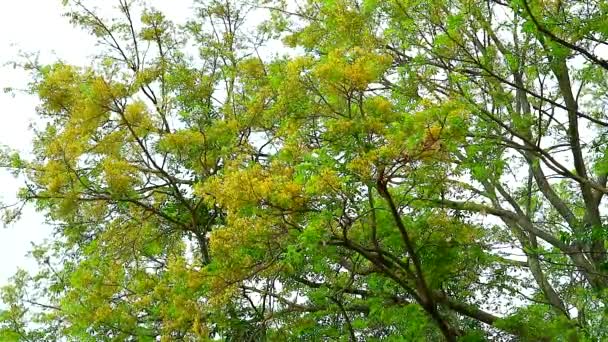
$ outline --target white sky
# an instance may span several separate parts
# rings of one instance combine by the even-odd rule
[[[79,65],[87,65],[89,61],[88,57],[94,49],[94,40],[85,33],[73,27],[62,14],[61,0],[0,0],[0,65],[16,59],[20,51],[40,53],[40,61],[49,63],[61,59],[69,63]],[[40,242],[50,236],[51,229],[45,225],[43,216],[29,207],[24,211],[22,219],[8,228],[0,228],[0,285],[4,285],[19,267],[32,270],[35,266],[34,261],[26,256],[31,247],[31,242]],[[28,128],[35,120],[35,107],[38,101],[35,97],[18,94],[14,97],[2,92],[0,96],[0,145],[5,145],[26,153],[31,149],[32,131]],[[191,16],[190,6],[194,2],[190,0],[157,0],[152,2],[171,18],[175,18],[179,21]],[[28,77],[23,71],[6,66],[0,66],[0,89],[10,86],[22,89],[28,81]],[[23,183],[4,170],[0,170],[0,201],[9,203],[14,200],[16,192]],[[95,0],[89,3],[107,4],[116,2]]]
[[[0,1],[0,64],[17,59],[20,50],[31,52],[39,51],[42,62],[59,58],[82,65],[93,42],[84,33],[74,29],[61,14],[60,0],[20,0],[18,1]],[[5,284],[8,278],[14,274],[18,267],[32,269],[36,263],[25,255],[31,248],[31,242],[40,242],[50,235],[50,228],[43,224],[43,216],[29,207],[24,212],[22,219],[8,228],[0,228],[0,284]],[[32,131],[27,127],[35,120],[35,108],[37,101],[35,97],[19,94],[14,97],[8,94],[0,93],[0,143],[27,153],[31,148]],[[3,65],[0,69],[0,89],[9,86],[22,88],[29,80],[23,71]],[[13,203],[16,192],[22,183],[3,169],[0,173],[0,199],[4,202]]]

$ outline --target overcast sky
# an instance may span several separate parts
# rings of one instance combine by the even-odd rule
[[[61,59],[69,63],[79,65],[87,65],[94,45],[94,40],[85,33],[74,27],[62,15],[61,0],[18,0],[14,1],[0,1],[0,65],[18,58],[20,51],[29,52],[40,52],[40,62],[48,63]],[[21,220],[7,228],[0,228],[0,285],[5,284],[7,280],[18,268],[33,269],[35,264],[26,254],[31,248],[31,242],[39,243],[50,236],[51,229],[43,223],[43,216],[29,207],[25,211]],[[0,143],[27,153],[31,148],[32,131],[28,128],[36,119],[34,110],[38,100],[34,97],[18,94],[14,97],[8,94],[0,93]],[[188,0],[157,0],[152,2],[168,14],[171,19],[182,20],[191,14],[190,5],[194,1]],[[0,89],[7,87],[23,87],[28,81],[27,74],[20,70],[16,70],[3,65],[0,69]],[[6,204],[14,200],[14,195],[23,182],[15,179],[7,172],[0,170],[0,200]],[[96,1],[98,3],[112,3],[112,0]]]
[[[0,1],[0,64],[17,59],[20,51],[35,52],[39,50],[42,62],[48,62],[58,58],[78,64],[85,63],[88,50],[93,44],[86,34],[74,29],[61,14],[60,0],[19,0],[19,1]],[[33,260],[26,258],[26,254],[31,248],[31,242],[40,242],[50,235],[50,229],[43,224],[43,216],[27,207],[21,220],[9,227],[0,229],[0,284],[4,284],[18,267],[32,269],[34,265]],[[27,153],[31,147],[32,133],[28,126],[35,120],[35,108],[37,101],[35,97],[18,94],[14,97],[8,94],[0,93],[0,143]],[[4,66],[0,70],[0,88],[11,87],[23,87],[28,81],[27,76],[23,71]],[[9,203],[14,201],[14,195],[22,183],[3,170],[0,174],[0,197],[2,202]]]

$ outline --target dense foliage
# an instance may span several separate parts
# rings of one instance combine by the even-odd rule
[[[404,0],[198,1],[187,24],[175,25],[160,12],[137,1],[117,0],[113,19],[102,16],[89,1],[64,1],[69,19],[100,41],[91,66],[25,64],[32,74],[31,91],[41,99],[32,159],[5,152],[1,163],[27,180],[20,197],[24,203],[34,203],[55,228],[54,239],[31,252],[41,266],[38,274],[19,272],[1,294],[6,309],[0,312],[1,341],[152,341],[156,340],[297,341],[349,340],[354,341],[591,341],[607,339],[608,269],[605,195],[608,172],[608,60],[601,58],[608,44],[608,2],[601,0]],[[18,210],[5,212],[8,220],[18,218]]]

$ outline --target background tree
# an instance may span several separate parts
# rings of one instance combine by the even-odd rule
[[[35,251],[44,271],[31,281],[44,283],[35,306],[53,310],[49,317],[46,311],[34,319],[39,323],[53,322],[44,334],[44,339],[59,338],[62,334],[77,340],[121,340],[133,336],[145,340],[161,335],[171,339],[211,334],[214,326],[203,326],[204,312],[198,308],[206,290],[176,285],[185,281],[188,272],[196,272],[210,262],[208,233],[223,220],[221,210],[191,193],[193,185],[217,173],[236,154],[256,153],[248,144],[249,131],[236,120],[238,104],[237,63],[264,41],[265,37],[245,37],[242,28],[249,6],[212,2],[198,6],[192,20],[184,27],[177,27],[156,10],[134,1],[116,1],[115,18],[104,18],[90,2],[69,1],[66,14],[74,24],[91,32],[99,41],[99,50],[91,68],[77,67],[58,62],[52,65],[28,65],[33,74],[31,89],[43,101],[38,111],[43,122],[36,132],[34,160],[25,161],[14,155],[5,159],[26,176],[27,183],[21,194],[23,201],[32,201],[48,215],[49,223],[56,225],[57,240]],[[31,295],[20,289],[7,289],[5,301],[13,305]],[[7,320],[21,320],[28,307],[7,311]],[[186,43],[201,46],[194,57],[185,53]],[[39,340],[19,331],[24,339]],[[23,275],[17,287],[27,283]],[[242,315],[240,306],[233,314]]]

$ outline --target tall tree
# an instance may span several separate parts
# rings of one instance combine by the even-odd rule
[[[194,340],[219,339],[239,341],[288,340],[468,340],[589,341],[608,338],[605,326],[608,278],[604,197],[608,172],[605,102],[607,62],[600,56],[606,43],[607,4],[603,1],[356,0],[262,1],[254,4],[225,1],[202,2],[190,24],[178,28],[157,11],[130,2],[118,1],[119,20],[104,19],[82,1],[69,2],[70,18],[100,39],[100,56],[90,69],[61,64],[34,67],[32,89],[43,101],[39,111],[46,125],[37,132],[33,161],[6,154],[3,161],[28,179],[21,199],[35,203],[57,227],[57,240],[34,251],[43,269],[38,275],[18,274],[3,295],[10,308],[2,313],[0,331],[7,339],[138,340]],[[284,55],[264,54],[280,39],[284,42]],[[252,35],[251,28],[264,15],[266,19]],[[192,45],[198,49],[196,56],[187,55]]]

